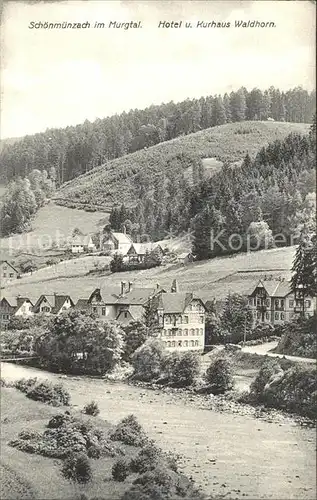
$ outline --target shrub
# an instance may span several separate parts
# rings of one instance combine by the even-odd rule
[[[65,459],[74,452],[87,454],[91,458],[98,458],[102,455],[115,456],[117,451],[113,445],[102,431],[91,424],[80,419],[67,414],[63,415],[57,414],[50,419],[47,425],[47,428],[42,435],[30,435],[26,434],[18,437],[18,440],[10,444],[24,451],[28,451],[25,447],[27,442],[32,445],[36,445],[36,453],[49,457]]]
[[[234,388],[234,381],[232,367],[230,361],[226,358],[218,358],[210,364],[210,365],[207,369],[205,379],[206,377],[206,381],[210,387],[212,393],[217,394],[222,394]]]
[[[78,454],[74,453],[67,458],[63,463],[62,472],[65,478],[82,483],[86,483],[92,480],[92,472],[90,464],[87,455],[83,453]]]
[[[282,371],[272,377],[265,386],[260,397],[261,401],[268,406],[274,407],[301,414],[315,420],[317,412],[317,386],[316,369],[312,367],[303,367],[298,364],[284,371]]]
[[[26,394],[30,399],[32,399],[53,405],[54,406],[68,405],[70,401],[70,396],[69,391],[65,390],[62,384],[56,384],[54,385],[48,381],[42,381],[32,386]]]
[[[121,500],[150,500],[154,499],[163,500],[174,500],[180,498],[191,500],[196,499],[202,499],[203,497],[188,478],[182,474],[176,473],[162,466],[159,466],[153,470],[149,471],[137,478],[134,482],[132,487],[123,495]]]
[[[134,415],[130,415],[126,417],[119,422],[114,430],[110,435],[110,439],[114,441],[120,441],[128,445],[137,446],[135,447],[143,446],[147,441],[147,437],[142,427],[139,423]]]
[[[250,387],[250,391],[251,395],[255,397],[257,400],[261,401],[263,396],[264,388],[271,378],[279,373],[283,372],[280,365],[277,361],[271,359],[264,362],[257,376],[253,382]]]
[[[160,376],[165,353],[165,349],[164,345],[160,340],[154,339],[147,339],[144,344],[137,349],[134,353],[132,357],[132,364],[134,368],[134,378],[138,380],[147,381],[157,378]]]
[[[58,428],[65,424],[66,422],[71,420],[71,416],[67,413],[66,412],[63,414],[58,414],[53,416],[49,421],[47,425],[48,428],[52,428],[53,429]]]
[[[118,459],[114,464],[112,468],[112,475],[114,480],[116,481],[123,482],[129,474],[129,467],[125,459]]]
[[[102,451],[101,453],[101,448],[98,444],[92,443],[87,449],[87,454],[89,458],[98,459],[101,457]]]
[[[18,380],[14,382],[14,387],[22,392],[27,393],[37,382],[37,378],[35,377],[36,378],[31,378],[27,379],[23,378]]]
[[[137,473],[142,474],[148,471],[155,469],[159,464],[164,465],[177,473],[177,462],[175,457],[170,453],[164,453],[161,449],[151,442],[143,447],[140,451],[135,457],[131,459],[130,466],[131,471]]]
[[[197,378],[199,376],[201,363],[200,357],[197,353],[189,351],[181,354],[178,360],[177,360],[171,373],[171,382],[179,387],[183,387],[191,385]]]
[[[95,401],[91,401],[91,402],[86,405],[85,405],[83,410],[85,414],[93,416],[97,416],[100,412],[100,411],[96,402]]]

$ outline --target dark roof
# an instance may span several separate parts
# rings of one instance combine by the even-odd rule
[[[74,309],[85,310],[89,309],[90,305],[89,303],[89,299],[79,299],[76,304]]]
[[[251,295],[254,293],[256,288],[260,287],[264,287],[269,297],[284,297],[291,293],[290,282],[286,281],[276,280],[261,280],[254,284],[247,295]]]
[[[187,305],[192,301],[193,297],[193,293],[183,292],[168,292],[161,295],[159,301],[159,307],[163,308],[165,313],[179,313],[183,312]]]
[[[69,295],[62,295],[52,294],[54,295],[46,294],[42,294],[36,302],[33,309],[35,313],[36,312],[37,312],[43,299],[45,298],[48,302],[52,309],[51,310],[52,313],[57,313],[61,308],[66,300],[66,299],[70,299],[72,305],[74,305],[73,301]]]
[[[11,263],[6,260],[0,260],[0,265],[4,263],[5,263],[11,267],[15,272],[19,274],[19,272]]]
[[[134,320],[133,316],[131,315],[130,311],[126,310],[121,310],[118,314],[116,320],[120,322],[121,324],[124,323],[129,323],[129,322]],[[128,316],[125,316],[126,315]]]
[[[122,296],[119,297],[115,303],[117,304],[140,305],[142,305],[146,303],[150,297],[155,295],[156,294],[162,290],[155,288],[131,288],[133,289],[129,292],[128,292]]]

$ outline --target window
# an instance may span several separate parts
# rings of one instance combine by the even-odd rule
[[[285,319],[285,315],[282,311],[281,316],[281,320],[284,320]]]
[[[106,314],[106,308],[104,307],[102,307],[102,316],[105,316]]]
[[[259,312],[257,312],[257,319],[260,319],[261,317],[261,313]]]
[[[253,306],[253,298],[249,298],[249,302],[248,300],[249,304],[249,305]]]
[[[182,347],[182,341],[178,341],[178,347]]]
[[[182,321],[186,324],[188,324],[188,316],[184,316],[184,321]]]
[[[203,323],[204,321],[204,316],[200,316],[200,323]]]
[[[192,311],[192,306],[190,303],[188,306],[188,310],[191,311]]]
[[[305,305],[308,309],[311,305],[311,301],[310,300],[306,300],[305,303]]]
[[[188,329],[187,328],[183,330],[183,334],[184,336],[188,336]]]
[[[194,329],[191,329],[190,331],[190,335],[192,335],[193,336],[195,332],[194,333]]]
[[[191,346],[194,347],[194,345],[195,341],[193,340],[191,340]]]
[[[165,316],[165,321],[167,324],[170,323],[170,317],[169,316]]]
[[[289,300],[289,305],[290,307],[294,307],[294,300]]]
[[[171,343],[171,347],[175,347],[175,341],[172,341]]]
[[[266,312],[265,317],[268,321],[269,319],[269,314],[270,313]]]
[[[195,340],[195,345],[196,347],[199,346],[199,341],[197,340]]]
[[[199,336],[199,330],[197,327],[196,332],[196,336]]]
[[[270,298],[266,299],[266,306],[269,307],[270,307],[270,299],[268,299]]]
[[[6,277],[6,273],[3,273],[3,277]]]
[[[279,299],[276,299],[275,302],[275,306],[278,307],[279,307],[280,303],[279,304]]]
[[[257,302],[257,306],[260,306],[261,304],[261,299],[257,299],[256,304]]]
[[[11,272],[9,275],[10,278],[13,278],[14,276],[13,272],[12,274]]]
[[[279,313],[277,312],[275,312],[275,320],[279,320]]]
[[[125,319],[126,318],[128,318],[128,313],[126,311],[124,314]]]
[[[167,343],[167,347],[171,347],[171,343],[169,340]]]
[[[163,336],[167,336],[165,335],[167,334],[166,329],[163,329]]]
[[[281,308],[284,308],[284,299],[281,299]]]
[[[41,309],[42,312],[50,312],[50,308],[46,306],[43,306]]]
[[[97,307],[93,307],[92,309],[94,313],[97,313]]]
[[[188,346],[188,342],[186,339],[184,342],[184,347],[187,347]]]

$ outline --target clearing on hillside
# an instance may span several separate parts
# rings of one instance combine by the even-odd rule
[[[103,283],[112,289],[116,286],[118,293],[120,288],[120,281],[130,281],[141,287],[151,287],[157,284],[169,290],[173,279],[177,279],[181,291],[194,291],[205,300],[212,299],[220,300],[226,297],[229,292],[247,293],[254,282],[264,275],[273,275],[288,278],[295,253],[296,247],[280,248],[216,258],[187,265],[178,264],[162,266],[145,270],[108,274],[104,274],[57,278],[52,277],[50,268],[35,272],[30,276],[24,277],[16,283],[12,283],[0,292],[2,296],[19,294],[32,298],[36,298],[43,293],[69,293],[76,302],[80,298],[88,298],[92,291]],[[90,257],[92,270],[94,266],[94,257]]]
[[[46,205],[40,208],[31,224],[33,229],[29,233],[18,234],[5,238],[1,238],[0,242],[2,250],[6,255],[6,259],[20,251],[31,251],[38,252],[50,248],[53,242],[63,245],[65,241],[69,240],[72,236],[73,228],[78,228],[84,234],[90,234],[97,231],[102,227],[107,224],[108,216],[105,212],[89,212],[82,210],[72,209],[56,205],[52,201]]]
[[[221,162],[237,163],[241,161],[248,152],[252,158],[263,146],[278,139],[283,139],[292,132],[304,134],[308,133],[310,125],[301,123],[272,122],[268,121],[264,122],[256,121],[252,122],[244,122],[232,123],[215,127],[167,141],[122,157],[113,160],[64,184],[54,196],[55,202],[72,207],[81,207],[88,206],[106,210],[110,209],[113,204],[123,202],[127,205],[132,205],[138,200],[139,179],[138,174],[145,174],[151,183],[169,168],[168,160],[181,154],[198,156],[210,160],[207,164],[209,174],[212,169],[217,170],[221,167]]]

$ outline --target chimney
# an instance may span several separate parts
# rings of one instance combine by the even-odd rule
[[[124,295],[126,287],[126,283],[127,282],[123,281],[121,283],[121,295]]]
[[[160,284],[158,283],[156,283],[156,289],[160,289]]]
[[[132,290],[133,284],[132,282],[129,282],[128,289],[129,292]]]
[[[178,283],[176,279],[174,279],[172,283],[171,290],[172,293],[177,293],[179,292],[179,288]]]

